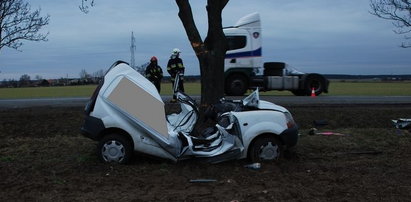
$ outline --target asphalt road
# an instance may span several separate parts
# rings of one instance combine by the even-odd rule
[[[323,96],[311,97],[289,96],[260,96],[260,99],[265,100],[281,105],[289,106],[292,105],[347,105],[354,104],[352,105],[371,104],[387,104],[406,105],[411,104],[411,96]],[[83,97],[77,97],[75,98],[50,98],[28,99],[0,99],[0,108],[14,108],[37,107],[43,107],[48,106],[52,107],[67,106],[85,106],[85,105],[89,98]],[[170,100],[171,96],[161,96],[166,103]],[[227,99],[240,99],[243,97],[227,97]],[[193,98],[199,101],[201,96],[193,96]]]

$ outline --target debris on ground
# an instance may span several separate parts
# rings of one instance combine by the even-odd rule
[[[248,164],[244,166],[244,167],[254,170],[259,170],[261,167],[261,163],[257,163],[259,162],[256,163]]]
[[[316,127],[316,128],[328,125],[328,121],[326,120],[314,120],[313,123],[314,127]]]
[[[392,121],[394,125],[397,129],[411,129],[411,119],[408,119],[401,118],[393,120]]]
[[[316,128],[311,128],[309,132],[309,135],[317,135],[332,136],[349,136],[349,135],[336,132],[329,131],[321,132],[316,132],[319,130]]]
[[[218,180],[214,179],[192,179],[188,182],[193,183],[206,183],[215,182]]]

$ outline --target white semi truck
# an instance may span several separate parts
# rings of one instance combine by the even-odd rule
[[[284,62],[262,62],[262,50],[261,27],[260,17],[258,13],[252,13],[240,19],[235,26],[223,28],[226,36],[228,44],[228,50],[225,59],[225,93],[228,95],[234,95],[239,96],[244,94],[248,89],[259,88],[264,91],[275,90],[290,90],[294,95],[301,96],[311,95],[313,90],[317,96],[323,93],[328,93],[328,89],[329,81],[322,75],[315,73],[305,73],[298,71]]]

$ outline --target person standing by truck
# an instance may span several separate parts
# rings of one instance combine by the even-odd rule
[[[150,81],[154,84],[158,91],[159,94],[161,90],[161,81],[163,77],[163,72],[161,68],[158,64],[158,61],[156,57],[154,55],[150,60],[150,64],[147,66],[145,74],[149,81]]]
[[[167,66],[167,70],[171,77],[172,87],[175,91],[174,86],[175,82],[178,82],[178,86],[176,90],[184,92],[184,83],[183,85],[185,67],[184,67],[182,59],[179,56],[181,52],[178,48],[174,48],[172,52],[172,54],[168,62]],[[175,102],[176,100],[176,96],[174,91],[173,94],[173,99],[170,101]],[[177,74],[179,79],[180,80],[176,81]]]

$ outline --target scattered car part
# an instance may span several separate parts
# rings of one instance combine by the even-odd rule
[[[332,136],[347,136],[346,134],[338,133],[330,131],[322,132],[316,132],[319,130],[315,128],[311,128],[309,132],[309,135],[317,135]]]
[[[326,120],[314,120],[313,123],[314,127],[322,127],[328,125],[328,121]]]
[[[411,129],[411,119],[399,118],[400,119],[392,120],[392,121],[395,127],[399,129]]]
[[[192,179],[188,182],[193,183],[204,183],[217,182],[217,180],[215,179]]]
[[[257,163],[248,164],[243,167],[251,169],[255,170],[259,170],[261,167],[261,163],[255,162]]]

